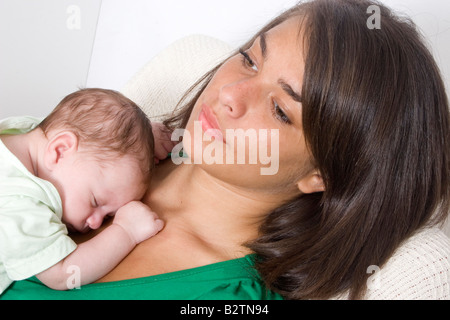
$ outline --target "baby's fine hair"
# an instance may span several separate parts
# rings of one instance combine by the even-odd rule
[[[56,107],[39,125],[47,137],[50,131],[60,131],[67,130],[72,132],[78,137],[80,146],[92,153],[101,160],[112,161],[118,156],[129,155],[138,159],[143,175],[143,179],[148,179],[154,166],[154,140],[150,121],[144,112],[132,101],[117,91],[95,88],[88,88],[79,90],[65,97]]]

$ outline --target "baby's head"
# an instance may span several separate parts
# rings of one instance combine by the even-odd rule
[[[60,194],[63,204],[63,220],[69,227],[78,231],[98,228],[106,215],[112,214],[120,207],[130,201],[140,199],[144,194],[154,167],[154,141],[150,121],[142,110],[132,101],[116,91],[101,89],[82,89],[65,97],[52,112],[39,125],[49,142],[48,157],[52,163],[52,181]]]

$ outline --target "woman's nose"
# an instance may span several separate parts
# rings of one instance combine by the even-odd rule
[[[238,118],[244,115],[248,110],[249,106],[251,106],[256,100],[258,96],[256,90],[254,82],[250,79],[244,79],[242,80],[228,84],[222,87],[220,93],[220,101],[222,105],[226,108],[229,115],[234,118]]]

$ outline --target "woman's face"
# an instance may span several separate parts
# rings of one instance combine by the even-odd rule
[[[304,139],[302,127],[302,108],[300,95],[304,70],[302,40],[299,36],[299,19],[291,18],[256,39],[250,48],[230,58],[216,73],[196,103],[186,128],[190,139],[184,135],[184,147],[193,162],[201,166],[210,174],[232,184],[253,189],[266,189],[271,192],[278,190],[282,193],[290,192],[298,195],[297,182],[313,170]],[[199,145],[199,134],[200,130],[203,138]]]

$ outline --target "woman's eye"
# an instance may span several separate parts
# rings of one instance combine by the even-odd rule
[[[257,66],[247,53],[241,49],[240,48],[239,52],[242,56],[242,60],[245,67],[253,69],[254,71],[258,71],[258,67]]]
[[[282,109],[274,99],[273,101],[272,114],[279,120],[286,124],[291,124],[291,122],[287,115],[286,115]],[[243,65],[247,68],[250,68],[255,71],[259,71],[258,67],[247,53],[241,49],[240,48],[239,52],[242,56],[242,61]]]
[[[284,112],[280,107],[276,101],[273,101],[273,112],[275,117],[284,123],[289,124],[291,124],[291,122],[287,115]]]

